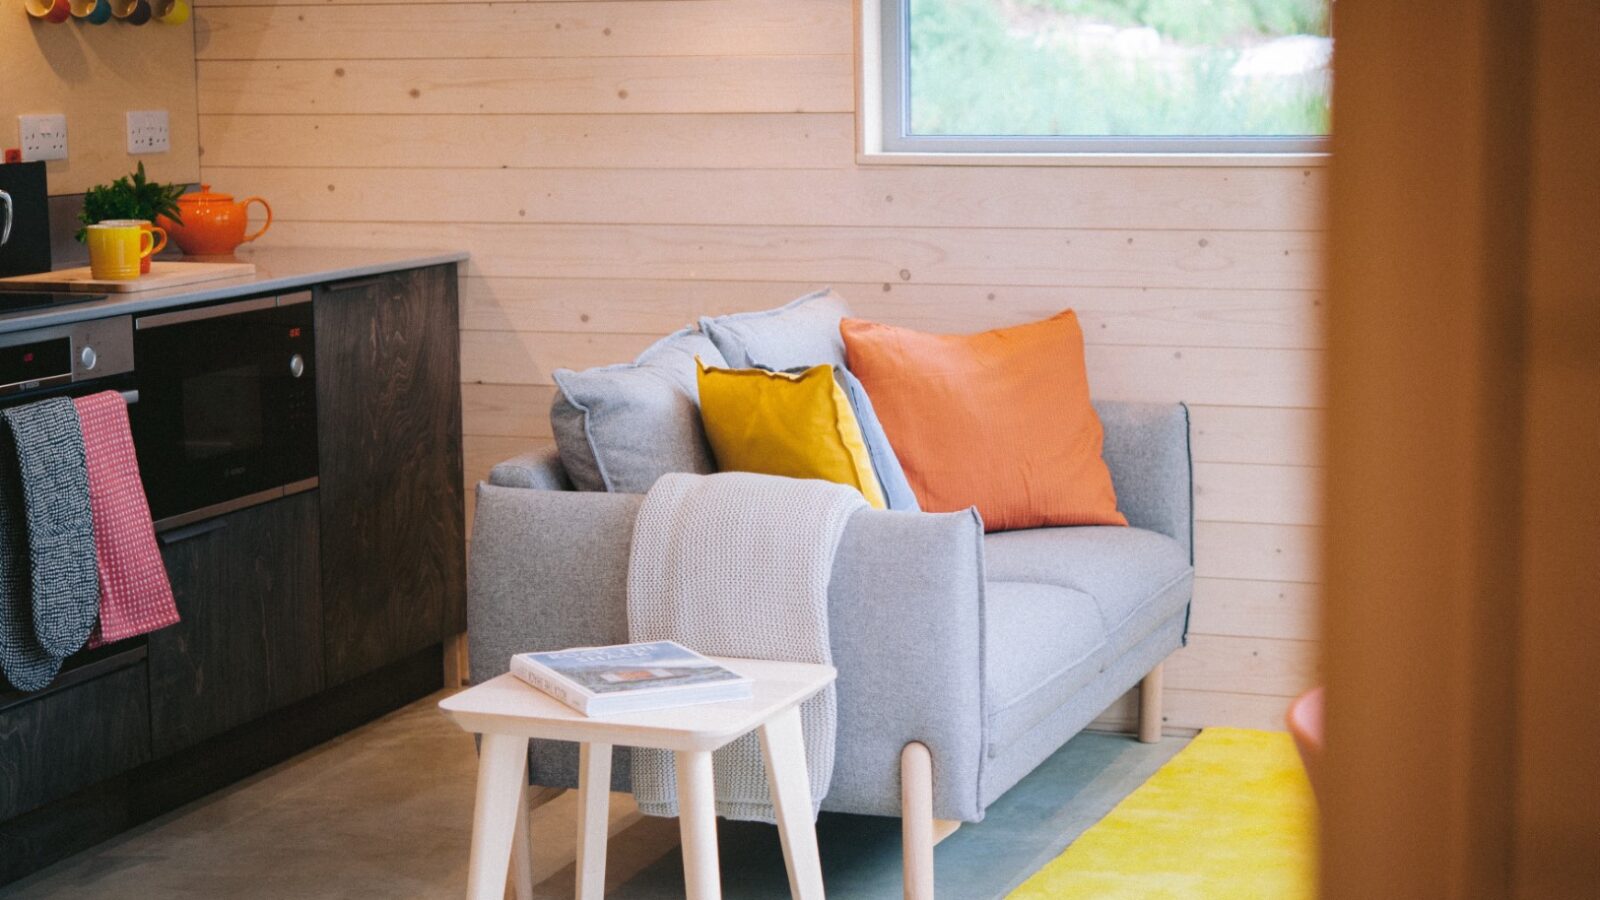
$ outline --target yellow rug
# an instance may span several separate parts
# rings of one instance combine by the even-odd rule
[[[1310,786],[1289,734],[1230,728],[1208,728],[1062,853],[1010,894],[1008,900],[1075,898],[1170,900],[1200,898],[1307,900],[1315,895],[1315,811]]]

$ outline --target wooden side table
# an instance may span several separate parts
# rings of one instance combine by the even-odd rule
[[[719,663],[754,680],[754,698],[605,717],[587,717],[507,673],[445,699],[440,705],[463,729],[482,735],[467,896],[473,900],[502,900],[515,837],[525,811],[528,739],[569,740],[580,744],[577,900],[599,900],[603,895],[612,748],[619,745],[674,751],[686,893],[689,900],[717,900],[721,896],[716,835],[712,752],[758,728],[792,893],[795,900],[821,900],[824,896],[798,706],[834,681],[837,672],[830,666],[742,659],[717,659]]]

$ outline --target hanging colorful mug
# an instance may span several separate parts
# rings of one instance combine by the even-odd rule
[[[149,22],[152,17],[152,10],[149,0],[110,0],[112,13],[114,17],[130,25],[141,26]]]
[[[94,25],[101,25],[110,20],[112,12],[109,0],[69,0],[72,17],[85,24]]]
[[[188,0],[151,0],[154,19],[165,25],[182,25],[190,19],[191,9]]]
[[[58,24],[65,21],[71,17],[71,7],[70,0],[25,0],[26,9],[30,16],[52,24]]]

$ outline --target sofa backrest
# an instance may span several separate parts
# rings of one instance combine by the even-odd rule
[[[1119,507],[1132,525],[1167,535],[1180,542],[1193,560],[1193,506],[1190,428],[1187,407],[1180,403],[1146,403],[1096,400],[1095,406],[1104,428],[1103,456],[1112,474]],[[554,445],[548,445],[500,463],[491,472],[488,481],[496,486],[568,491],[575,489]]]

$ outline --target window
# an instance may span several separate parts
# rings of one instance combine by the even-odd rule
[[[865,109],[881,108],[881,134],[869,134],[867,151],[1002,153],[1304,153],[1325,151],[1330,118],[1331,0],[879,0],[867,13],[867,26],[879,28],[881,57],[868,61],[864,75],[882,91]]]

